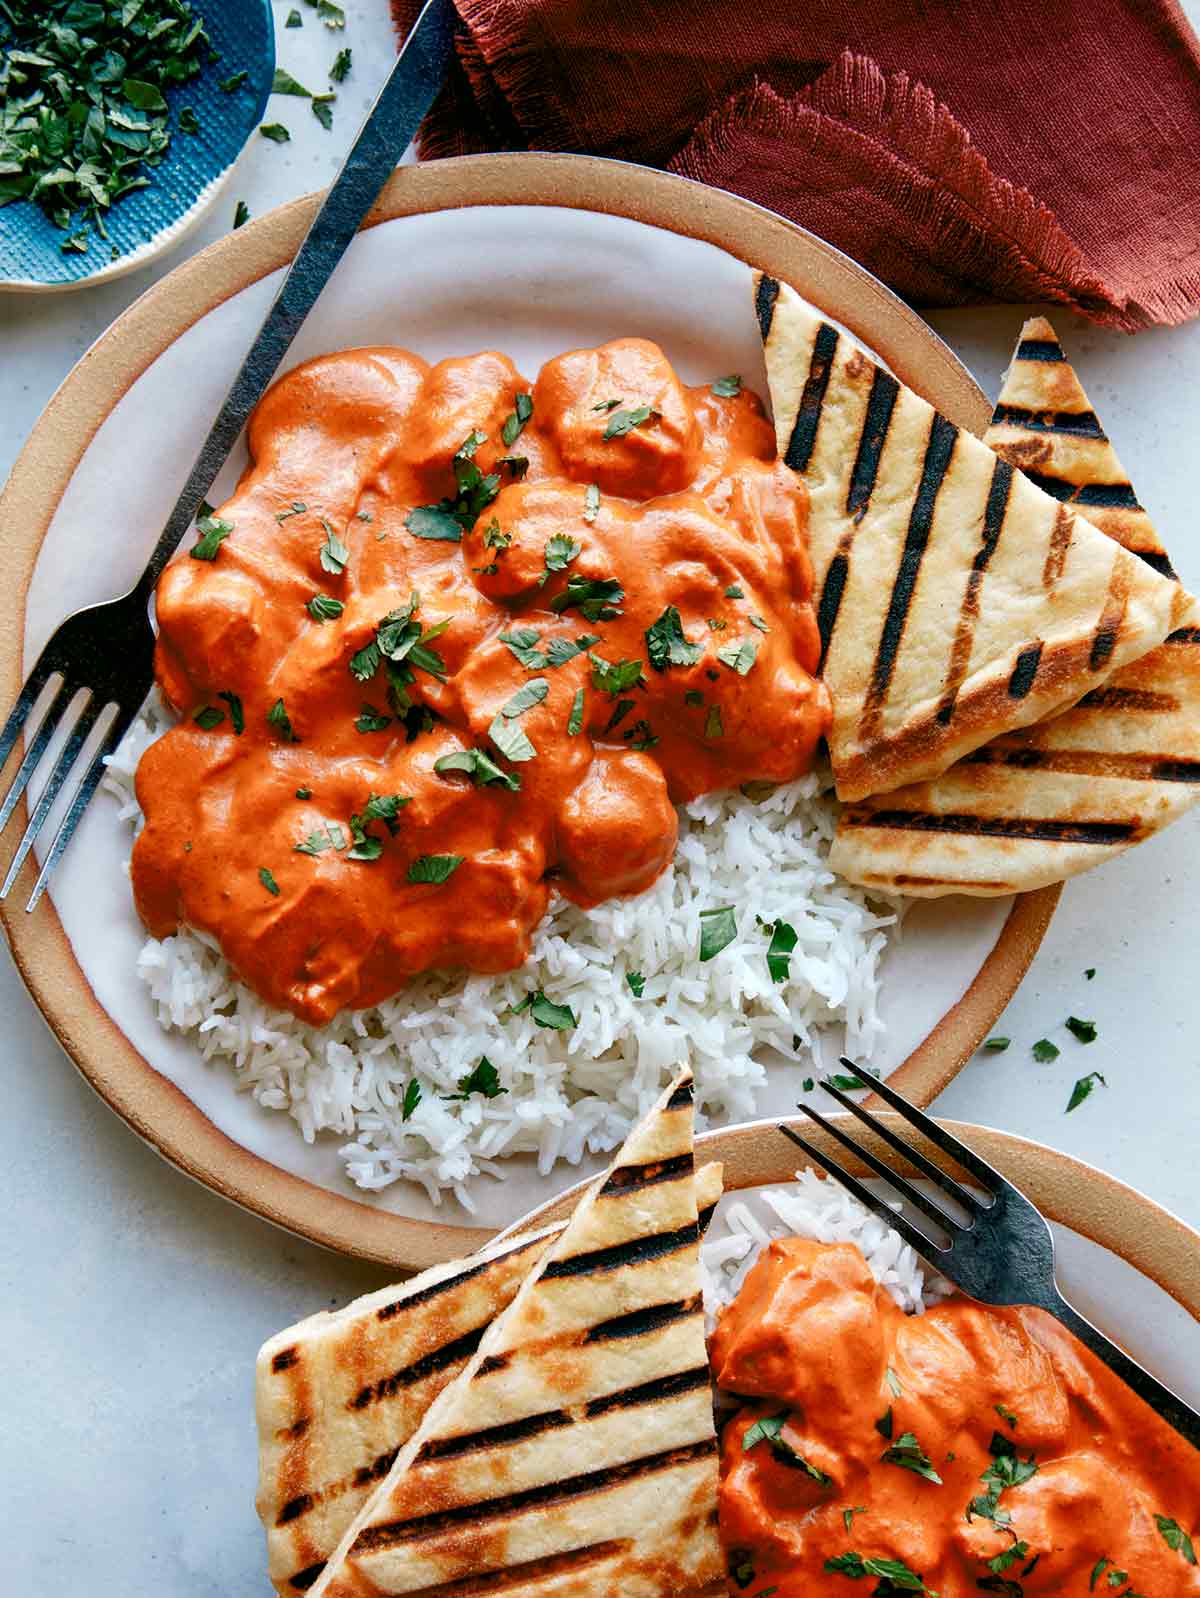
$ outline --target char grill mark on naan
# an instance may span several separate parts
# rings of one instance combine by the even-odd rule
[[[1065,504],[1036,491],[1014,464],[996,457],[868,359],[847,335],[822,319],[787,286],[757,277],[756,292],[781,455],[809,484],[811,546],[817,583],[823,671],[835,702],[830,751],[839,795],[852,803],[936,776],[993,736],[1019,730],[1078,701],[1113,671],[1149,652],[1183,617],[1186,595],[1114,546]]]
[[[547,1598],[586,1590],[596,1598],[673,1598],[724,1591],[722,1557],[716,1527],[717,1458],[699,1276],[699,1179],[692,1167],[691,1076],[678,1083],[634,1132],[606,1177],[597,1179],[508,1309],[490,1327],[472,1361],[431,1407],[383,1482],[354,1520],[312,1591],[338,1598],[399,1594],[505,1594],[512,1598]]]
[[[853,881],[927,897],[949,893],[1004,894],[1048,885],[1100,863],[1161,829],[1200,799],[1200,608],[1192,600],[1184,622],[1162,644],[1087,693],[1074,708],[1027,729],[1003,735],[975,751],[936,779],[844,808],[830,858],[836,870]],[[1104,440],[1106,456],[1074,457],[1076,502],[1097,497],[1085,494],[1087,461],[1100,459],[1109,479],[1124,474],[1048,321],[1035,317],[1025,327],[985,441],[1017,465],[1030,454],[1029,440],[1015,433],[1047,431],[1050,417],[1064,434]],[[1144,510],[1104,517],[1103,526],[1156,570],[1170,571],[1170,563]],[[1061,576],[1061,557],[1053,547],[1047,558],[1047,580]]]
[[[378,1291],[334,1314],[320,1314],[277,1335],[264,1346],[258,1361],[260,1448],[259,1510],[267,1531],[270,1577],[283,1598],[309,1592],[358,1508],[386,1474],[432,1401],[474,1355],[488,1325],[511,1301],[528,1271],[563,1228],[561,1223],[525,1237],[488,1247],[472,1259],[436,1268],[398,1287]],[[587,1340],[599,1342],[639,1336],[697,1314],[699,1299],[657,1305],[594,1327]],[[609,1178],[615,1189],[651,1186],[691,1169],[691,1155],[614,1169]],[[721,1189],[721,1166],[708,1164],[695,1174],[701,1234],[711,1221]]]

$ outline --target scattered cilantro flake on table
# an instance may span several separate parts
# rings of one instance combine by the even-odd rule
[[[1097,1081],[1106,1088],[1107,1084],[1105,1077],[1098,1071],[1093,1071],[1076,1081],[1073,1087],[1065,1113],[1071,1112],[1084,1102],[1091,1094]]]
[[[298,28],[303,27],[303,19],[301,14],[298,9],[293,8],[289,12],[284,26],[289,29]]]
[[[350,47],[340,49],[330,70],[330,79],[339,84],[345,81],[352,68],[352,52]]]
[[[1088,1044],[1095,1041],[1098,1034],[1095,1022],[1090,1020],[1082,1020],[1071,1015],[1065,1023],[1067,1028],[1080,1043]]]
[[[1036,1041],[1032,1046],[1032,1056],[1039,1063],[1049,1063],[1058,1058],[1060,1052],[1057,1046],[1049,1039],[1043,1038]]]
[[[982,1045],[983,1051],[996,1053],[1005,1051],[1010,1047],[1011,1039],[1006,1036],[994,1036],[987,1039]]]
[[[194,136],[200,132],[200,122],[194,110],[190,107],[183,107],[179,113],[178,122],[179,132]]]
[[[316,0],[316,9],[318,18],[330,29],[344,29],[346,25],[346,18],[343,8],[332,0]]]
[[[280,123],[265,123],[260,125],[258,131],[260,135],[275,143],[284,143],[290,141],[291,136],[287,127]]]
[[[807,1093],[813,1091],[815,1087],[815,1079],[810,1076],[804,1078],[802,1082],[802,1091]]]
[[[312,99],[311,92],[297,81],[286,69],[277,67],[274,74],[271,92],[275,94],[284,94]]]
[[[336,99],[336,94],[332,91],[324,94],[311,96],[310,107],[314,115],[325,131],[331,131],[333,118],[331,106]]]
[[[247,70],[241,70],[218,82],[218,87],[221,92],[228,94],[234,94],[247,82],[248,74]]]
[[[250,218],[249,208],[245,201],[239,199],[236,203],[232,225],[233,230],[237,230],[245,224]]]

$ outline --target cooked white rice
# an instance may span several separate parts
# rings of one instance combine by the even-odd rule
[[[699,1110],[715,1120],[751,1118],[772,1057],[799,1082],[813,1071],[817,1032],[834,1027],[836,1048],[869,1063],[884,1029],[877,1010],[878,964],[899,912],[836,878],[826,863],[837,815],[828,776],[813,774],[754,799],[736,791],[710,795],[682,808],[676,861],[647,893],[585,911],[558,897],[536,933],[530,962],[505,976],[426,974],[374,1009],[344,1013],[320,1029],[266,1004],[236,980],[212,939],[187,930],[143,946],[138,966],[164,1028],[193,1033],[206,1060],[231,1068],[237,1084],[265,1108],[289,1114],[309,1143],[321,1134],[338,1136],[346,1175],[363,1189],[380,1189],[403,1177],[421,1184],[435,1201],[448,1189],[473,1211],[470,1179],[482,1172],[502,1177],[506,1155],[535,1153],[540,1171],[613,1149],[685,1061],[694,1067]],[[138,759],[173,718],[153,700],[112,758],[105,784],[136,829],[141,820],[131,781]],[[700,911],[727,905],[737,909],[738,937],[707,965],[699,962]],[[571,1032],[548,1031],[510,1009],[537,987],[579,1017]],[[798,936],[787,980],[776,986],[767,971],[765,922],[791,922]],[[507,1093],[453,1104],[443,1099],[486,1053]],[[405,1089],[415,1075],[423,1094],[409,1121],[401,1118]],[[645,976],[644,996],[636,999],[625,980],[629,971]]]
[[[772,1239],[794,1235],[825,1243],[848,1242],[858,1245],[872,1274],[906,1313],[918,1313],[953,1290],[950,1283],[929,1269],[903,1239],[836,1182],[809,1170],[798,1171],[793,1185],[725,1197],[700,1252],[706,1309],[711,1325],[719,1309],[735,1298],[760,1252]]]

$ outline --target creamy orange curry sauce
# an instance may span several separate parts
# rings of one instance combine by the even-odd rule
[[[875,1283],[857,1247],[787,1239],[773,1242],[755,1264],[738,1298],[722,1314],[711,1349],[717,1384],[746,1400],[722,1435],[721,1531],[730,1556],[731,1590],[789,1598],[858,1593],[936,1593],[949,1598],[995,1593],[1014,1598],[1168,1598],[1200,1592],[1191,1534],[1200,1522],[1200,1472],[1196,1453],[1051,1317],[1028,1307],[995,1309],[954,1296],[918,1316],[906,1316]]]
[[[513,969],[524,961],[553,884],[582,905],[646,889],[673,857],[677,826],[673,803],[752,779],[787,780],[806,770],[829,719],[827,692],[813,677],[818,657],[802,484],[779,462],[761,403],[734,378],[685,389],[657,345],[628,338],[550,360],[532,386],[497,352],[430,365],[401,349],[358,349],[311,361],[285,376],[261,402],[248,432],[252,463],[231,500],[201,522],[197,545],[167,568],[158,587],[158,683],[183,720],[143,756],[136,787],[147,821],[132,858],[136,904],[152,934],[166,936],[182,922],[215,936],[240,977],[265,998],[319,1024],[343,1007],[372,1005],[427,968]]]

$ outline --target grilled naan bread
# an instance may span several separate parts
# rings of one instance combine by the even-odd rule
[[[314,1598],[384,1598],[407,1593],[500,1594],[512,1598],[674,1598],[725,1591],[717,1518],[718,1468],[700,1286],[691,1078],[685,1074],[631,1134],[612,1167],[586,1191],[565,1230],[530,1273],[511,1305],[489,1328],[467,1366],[433,1404],[386,1477],[353,1522],[311,1591]]]
[[[850,802],[937,775],[990,739],[1067,708],[1181,626],[1188,600],[1178,587],[1101,533],[878,366],[787,286],[759,274],[756,295],[780,453],[809,486],[810,530],[825,678],[835,703],[829,745],[838,796]]]
[[[989,743],[939,777],[844,809],[829,859],[834,869],[851,881],[929,898],[955,892],[992,896],[1045,886],[1101,863],[1160,829],[1200,800],[1200,606],[1194,601],[1166,642],[1116,674],[1064,714]],[[1169,561],[1047,320],[1036,317],[1025,324],[985,441],[1008,460],[1068,485],[1091,519],[1157,569],[1170,572]]]
[[[309,1591],[359,1509],[387,1472],[436,1396],[464,1369],[488,1326],[512,1301],[525,1278],[566,1224],[561,1223],[489,1246],[469,1258],[438,1266],[404,1283],[366,1295],[336,1312],[321,1312],[272,1337],[259,1352],[256,1379],[260,1466],[257,1506],[267,1534],[270,1577],[281,1598],[296,1598]],[[695,1181],[702,1233],[721,1195],[721,1165],[713,1162],[697,1171]]]

